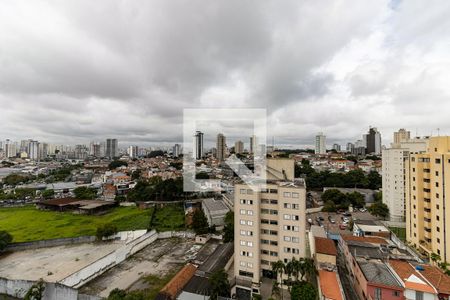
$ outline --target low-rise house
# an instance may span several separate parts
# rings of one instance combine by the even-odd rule
[[[315,260],[316,264],[319,269],[323,269],[334,270],[336,266],[336,262],[337,252],[336,247],[333,240],[326,238],[319,237],[315,237],[315,253],[312,254]]]
[[[400,260],[390,260],[389,263],[390,266],[398,276],[403,285],[404,289],[404,295],[406,299],[410,300],[438,300],[438,292],[428,280],[420,274],[420,272],[412,265],[406,261]],[[422,268],[418,267],[419,270]]]
[[[332,272],[325,270],[318,270],[319,288],[319,294],[321,300],[341,300],[345,299],[343,295],[343,292],[339,277],[336,272]]]
[[[353,233],[356,236],[376,236],[385,238],[389,239],[390,237],[390,231],[385,226],[381,225],[377,225],[374,221],[370,220],[355,220],[354,222]]]
[[[222,200],[218,200],[211,198],[207,198],[202,200],[202,209],[205,214],[208,221],[209,226],[215,226],[219,228],[224,226],[224,220],[225,216],[229,210],[229,209],[226,204]]]

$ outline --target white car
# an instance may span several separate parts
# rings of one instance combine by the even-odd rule
[[[368,210],[366,208],[362,208],[361,207],[360,212],[366,212]]]
[[[343,224],[347,224],[349,222],[349,218],[345,217],[343,219]]]

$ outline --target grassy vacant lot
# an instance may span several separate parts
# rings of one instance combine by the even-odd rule
[[[13,242],[19,242],[68,237],[73,237],[87,235],[95,235],[98,225],[111,222],[117,226],[119,231],[124,230],[146,229],[149,225],[150,217],[152,210],[140,210],[134,207],[117,207],[107,214],[100,216],[76,215],[76,214],[37,210],[34,206],[27,206],[18,208],[0,208],[0,230],[7,230],[13,237]]]
[[[400,240],[405,241],[406,241],[406,228],[392,227],[389,228]]]
[[[185,230],[185,218],[183,206],[180,204],[174,204],[172,205],[167,205],[162,208],[158,207],[156,209],[155,215],[152,224],[151,228],[153,228],[160,232],[166,231],[170,231]]]

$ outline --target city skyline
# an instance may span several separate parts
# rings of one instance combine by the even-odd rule
[[[421,136],[430,135],[439,128],[441,135],[450,134],[450,125],[446,113],[450,108],[447,99],[450,92],[447,83],[450,73],[448,54],[450,45],[446,30],[448,5],[429,3],[426,11],[414,1],[382,1],[353,4],[350,11],[345,1],[330,6],[324,3],[292,2],[280,7],[273,2],[241,5],[239,13],[234,8],[237,2],[223,2],[179,4],[158,1],[112,6],[100,2],[92,9],[84,9],[86,3],[36,2],[21,5],[20,1],[6,3],[1,12],[0,43],[7,46],[0,56],[3,68],[0,77],[0,105],[2,109],[2,123],[0,137],[16,136],[18,140],[29,138],[67,144],[113,136],[128,144],[162,143],[173,144],[181,141],[182,113],[184,108],[200,107],[262,107],[268,110],[268,137],[275,136],[279,145],[310,145],[316,132],[324,132],[329,138],[330,145],[354,140],[365,129],[374,125],[385,136],[391,136],[394,131],[404,126]],[[428,112],[433,118],[418,118]],[[116,21],[112,23],[105,15],[112,16]],[[33,55],[23,49],[34,49]],[[199,19],[197,11],[205,11]],[[167,22],[175,17],[177,23]],[[228,22],[233,17],[233,25]]]

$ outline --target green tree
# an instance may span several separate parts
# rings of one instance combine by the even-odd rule
[[[107,223],[97,227],[96,235],[97,239],[97,240],[101,241],[102,239],[113,235],[117,233],[118,231],[117,226],[111,223]]]
[[[13,238],[11,234],[10,234],[6,231],[2,230],[1,232],[0,230],[0,252],[2,251],[12,242]]]
[[[15,186],[21,183],[25,183],[29,181],[31,177],[17,174],[10,174],[3,179],[3,183],[7,185],[10,185]]]
[[[433,252],[433,253],[430,254],[430,259],[434,262],[440,261],[441,259],[440,255]]]
[[[215,300],[219,296],[225,297],[229,297],[230,295],[230,285],[228,280],[228,276],[224,269],[219,269],[213,273],[209,279],[209,282],[211,286],[211,299]]]
[[[276,262],[272,263],[272,270],[277,276],[277,278],[280,278],[280,288],[282,288],[282,279],[285,268],[285,265],[283,261],[279,260]],[[281,290],[281,294],[282,296],[282,292]]]
[[[91,200],[96,198],[97,196],[97,190],[93,188],[87,187],[81,186],[83,187],[78,187],[74,189],[75,198],[85,200]]]
[[[53,189],[47,189],[42,192],[42,197],[46,199],[48,199],[53,198],[53,197],[55,193]]]
[[[336,212],[336,206],[333,201],[327,201],[324,205],[324,207],[322,209],[323,212]]]
[[[192,223],[192,227],[196,234],[204,234],[208,233],[209,229],[209,227],[207,219],[202,209],[196,209],[193,215]]]
[[[381,188],[382,184],[382,178],[380,175],[377,171],[370,171],[367,177],[368,181],[368,188],[371,189],[376,190]]]
[[[109,169],[112,170],[113,170],[122,166],[128,166],[128,163],[124,161],[118,160],[113,160],[108,166]]]
[[[369,208],[368,206],[368,210],[372,215],[384,218],[388,217],[389,213],[389,209],[387,205],[379,201],[376,202],[374,202]]]
[[[43,280],[41,278],[37,283],[33,284],[27,292],[24,298],[24,300],[39,300],[43,299],[44,292],[45,288],[45,284]]]
[[[317,290],[311,283],[307,282],[298,282],[293,285],[291,292],[291,300],[314,300],[318,299],[318,294]]]
[[[131,180],[138,180],[140,179],[142,174],[142,170],[140,169],[136,169],[136,170],[132,172],[131,176]]]
[[[234,213],[233,211],[229,211],[226,215],[224,221],[225,225],[224,228],[224,242],[232,242],[234,239]]]
[[[363,195],[361,193],[354,191],[354,192],[346,194],[346,197],[348,201],[349,202],[356,208],[360,208],[364,206],[365,204],[365,199]]]

